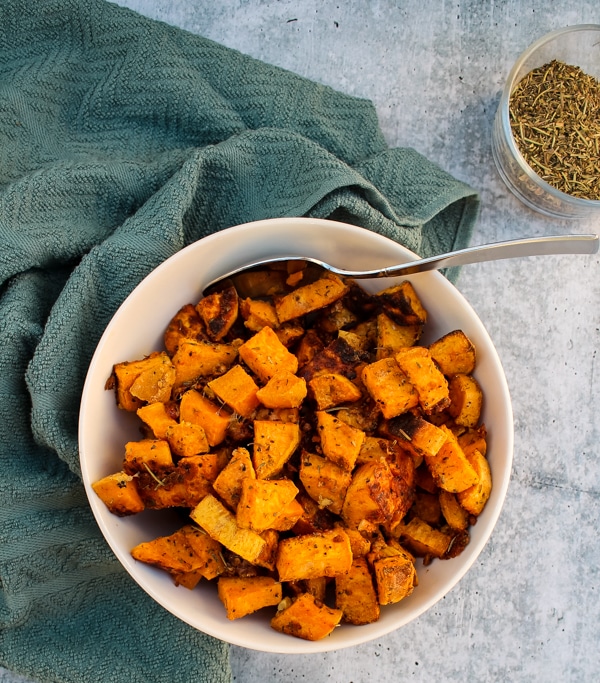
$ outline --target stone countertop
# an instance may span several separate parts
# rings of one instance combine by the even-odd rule
[[[463,268],[457,285],[480,316],[495,343],[504,366],[513,401],[515,436],[513,477],[500,519],[488,544],[465,579],[427,613],[393,634],[358,647],[326,654],[295,656],[267,654],[231,647],[234,681],[248,683],[278,680],[359,683],[374,681],[593,681],[600,671],[600,550],[597,528],[600,517],[600,386],[597,354],[600,348],[600,256],[556,256],[474,265]],[[535,235],[599,231],[594,221],[569,222],[548,218],[529,210],[510,194],[496,172],[490,149],[491,128],[503,84],[513,62],[530,43],[548,31],[567,25],[598,22],[597,0],[517,0],[405,1],[317,0],[118,0],[118,4],[209,38],[342,91],[374,101],[389,146],[410,146],[481,192],[482,208],[471,244]],[[0,669],[0,683],[26,683],[26,679]]]

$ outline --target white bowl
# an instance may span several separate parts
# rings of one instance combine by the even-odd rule
[[[198,301],[204,284],[225,272],[256,259],[292,254],[314,256],[341,267],[370,269],[410,260],[415,255],[389,239],[362,228],[326,220],[302,218],[285,218],[260,221],[227,229],[196,242],[169,258],[139,284],[117,311],[100,340],[90,365],[83,392],[80,414],[79,441],[82,474],[91,509],[106,540],[126,570],[141,587],[164,608],[194,628],[234,645],[267,652],[300,654],[329,651],[357,645],[381,637],[420,616],[449,592],[472,566],[488,540],[497,521],[509,483],[513,449],[513,424],[510,398],[502,366],[489,335],[469,304],[448,280],[434,271],[410,277],[430,316],[423,342],[428,343],[452,330],[461,328],[476,345],[478,360],[475,374],[485,394],[483,418],[489,433],[488,450],[494,488],[486,508],[471,531],[471,541],[459,557],[418,567],[419,584],[412,595],[397,604],[383,607],[379,622],[362,626],[342,625],[324,640],[312,642],[281,634],[269,627],[269,610],[229,622],[214,586],[204,580],[194,591],[175,586],[168,573],[133,560],[129,552],[134,545],[175,530],[182,520],[167,512],[151,511],[123,518],[112,515],[90,487],[93,482],[121,468],[125,441],[140,438],[136,416],[117,410],[113,393],[103,388],[115,362],[140,358],[161,347],[163,331],[175,312],[184,304]],[[363,286],[373,292],[391,284],[391,279],[363,281]]]

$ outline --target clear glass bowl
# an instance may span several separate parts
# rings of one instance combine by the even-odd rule
[[[500,175],[513,193],[529,207],[552,217],[580,219],[600,216],[600,201],[580,198],[562,192],[541,179],[528,164],[519,150],[512,134],[509,117],[509,101],[511,94],[522,78],[533,69],[540,67],[555,59],[579,68],[600,81],[600,24],[583,24],[557,30],[547,34],[532,44],[519,58],[509,74],[494,122],[492,134],[492,149],[493,157]]]

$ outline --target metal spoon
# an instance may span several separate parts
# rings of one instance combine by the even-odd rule
[[[460,266],[475,263],[521,257],[557,254],[593,254],[598,252],[599,244],[598,234],[581,234],[579,235],[562,235],[528,238],[481,245],[396,265],[365,271],[352,271],[335,267],[316,258],[293,255],[271,258],[244,265],[208,283],[204,288],[204,293],[215,288],[218,284],[244,271],[286,261],[302,261],[316,265],[339,276],[360,279],[391,277],[416,273],[454,266]]]

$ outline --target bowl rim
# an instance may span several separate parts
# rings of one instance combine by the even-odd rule
[[[99,357],[120,316],[126,313],[154,280],[205,245],[242,236],[247,240],[257,230],[278,230],[282,223],[308,233],[326,227],[337,226],[353,235],[365,233],[383,248],[389,246],[390,264],[400,257],[409,260],[417,255],[396,241],[362,227],[325,219],[286,217],[255,221],[231,227],[210,235],[187,246],[164,261],[139,283],[118,308],[105,330],[96,348],[85,379],[80,408],[79,433],[80,460],[83,482],[93,514],[105,540],[131,578],[153,599],[165,609],[195,629],[234,645],[253,650],[282,654],[307,654],[333,651],[361,645],[400,629],[426,612],[452,590],[471,569],[492,535],[504,505],[511,476],[514,451],[514,429],[512,407],[508,385],[498,353],[482,322],[473,308],[457,288],[438,272],[423,273],[406,279],[435,279],[443,284],[451,299],[458,300],[467,310],[478,333],[487,338],[491,361],[498,371],[496,390],[504,412],[503,417],[507,432],[500,437],[504,444],[503,460],[498,466],[503,474],[502,480],[495,483],[493,493],[497,501],[493,508],[488,510],[485,532],[467,546],[467,561],[457,566],[450,579],[443,581],[441,588],[435,587],[428,596],[406,614],[402,612],[392,625],[376,622],[367,633],[359,627],[348,627],[344,640],[328,638],[318,641],[306,641],[288,636],[265,644],[246,637],[240,637],[221,628],[204,628],[192,622],[189,617],[169,605],[167,600],[156,587],[145,582],[128,552],[119,546],[108,527],[117,523],[112,515],[108,514],[91,487],[91,482],[86,455],[86,408],[92,391],[96,391],[99,385],[92,385],[91,379],[98,370]],[[200,292],[203,278],[198,274]],[[141,574],[149,568],[145,566],[141,568]],[[205,276],[208,282],[210,273]]]
[[[499,109],[502,128],[505,135],[505,141],[513,157],[530,181],[536,184],[541,190],[574,207],[587,210],[596,208],[600,210],[600,200],[587,199],[571,195],[560,190],[547,182],[536,173],[528,163],[519,148],[515,140],[510,123],[509,107],[510,103],[510,98],[515,87],[518,74],[526,60],[537,50],[555,39],[565,34],[586,31],[598,32],[600,37],[600,24],[585,23],[559,28],[545,34],[529,45],[519,56],[510,70],[501,94]],[[537,206],[533,207],[540,210]]]

